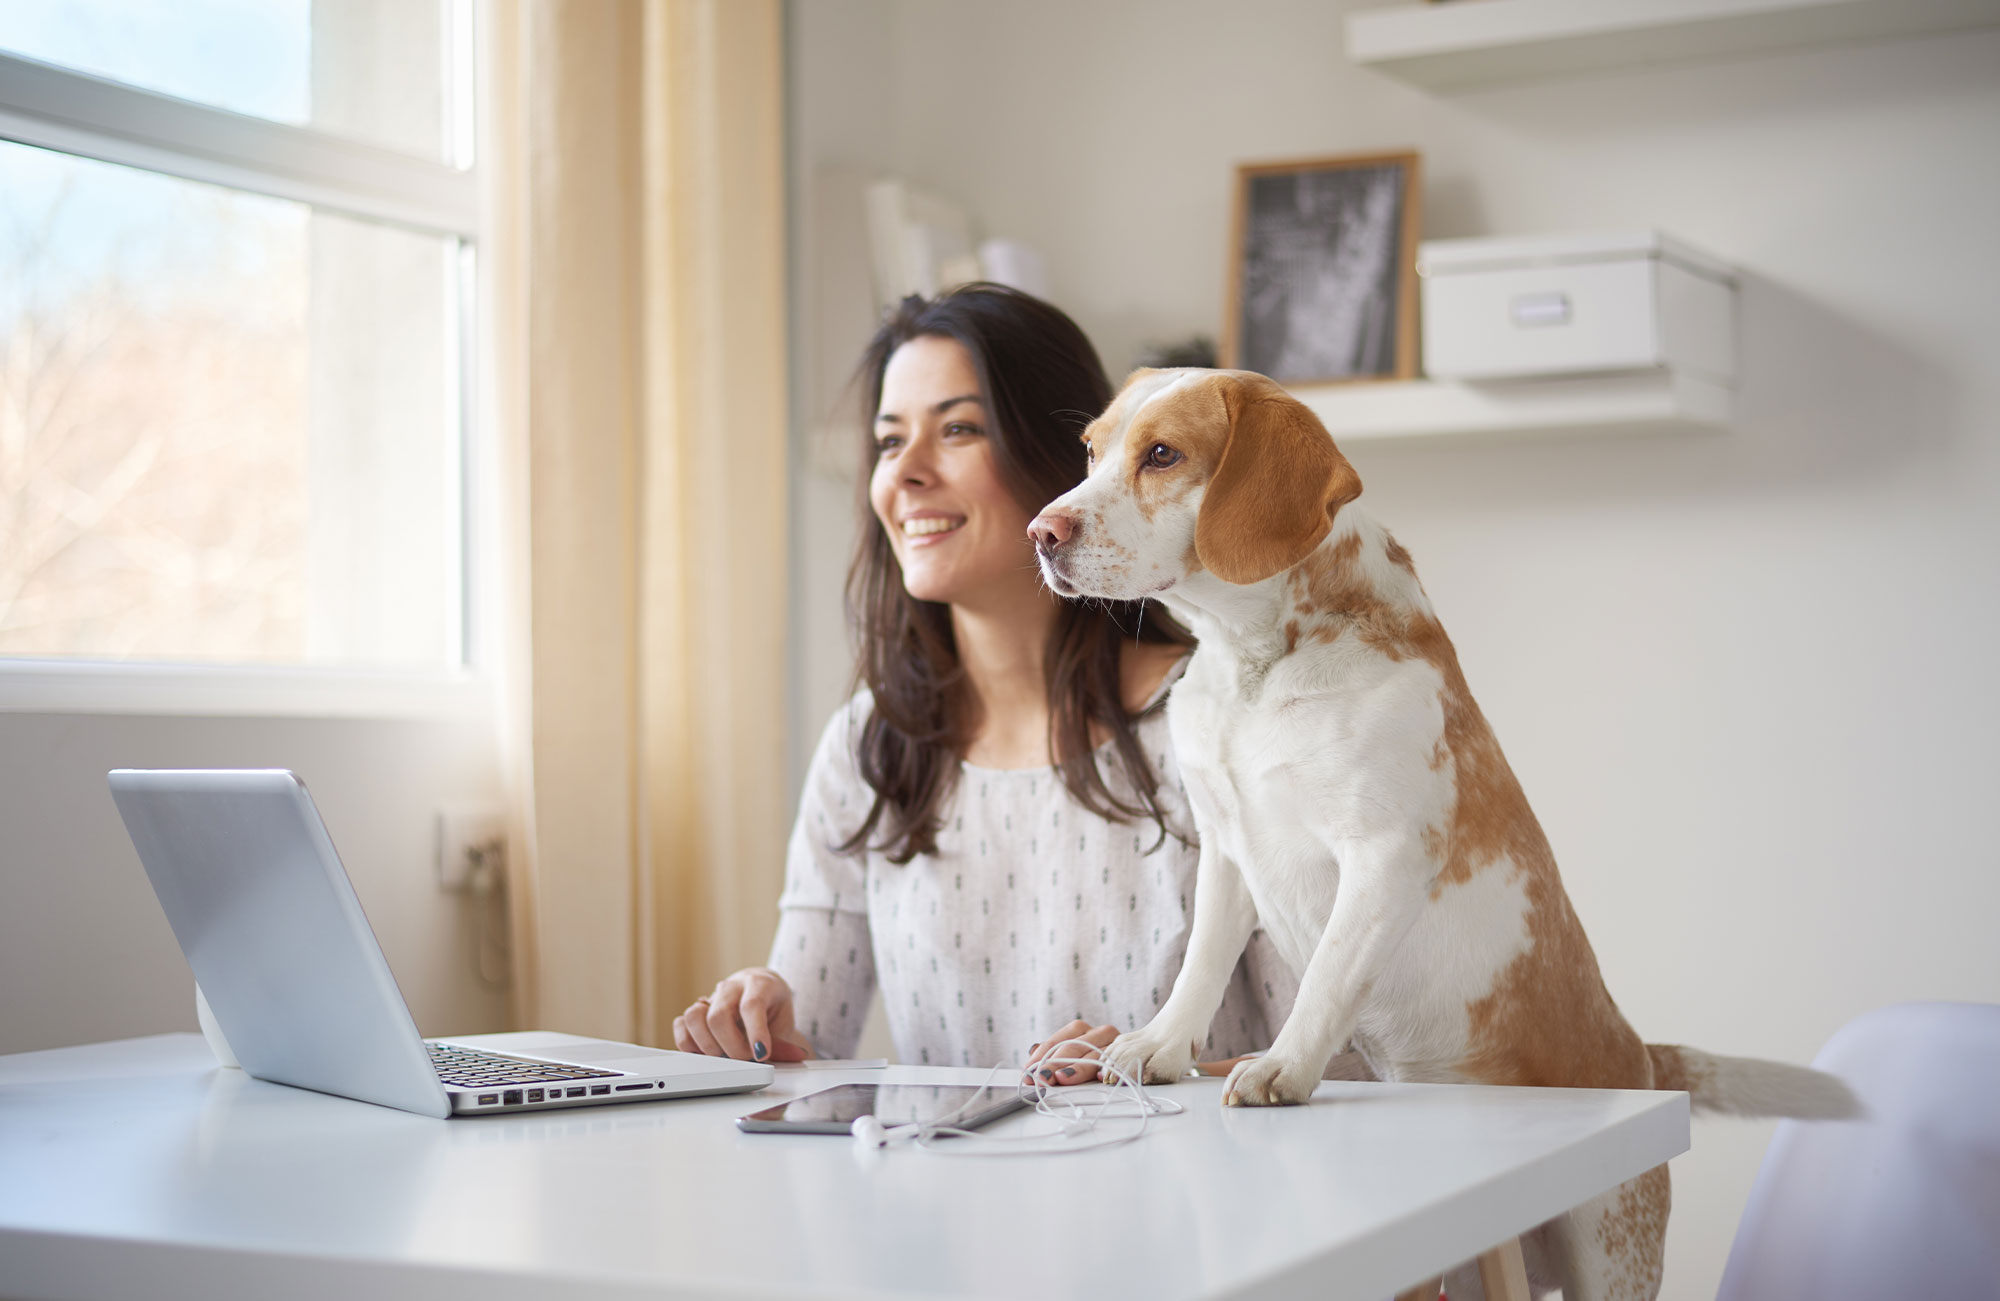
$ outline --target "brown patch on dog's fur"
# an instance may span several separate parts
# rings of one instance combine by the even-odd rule
[[[1618,1187],[1610,1209],[1596,1223],[1597,1242],[1608,1258],[1625,1266],[1614,1279],[1630,1288],[1608,1293],[1605,1301],[1643,1301],[1656,1296],[1663,1271],[1664,1242],[1671,1204],[1669,1168],[1662,1164]]]
[[[1210,478],[1226,444],[1230,416],[1219,391],[1211,384],[1203,383],[1185,386],[1132,418],[1120,450],[1124,476],[1132,483],[1132,500],[1141,517],[1151,524],[1162,508],[1179,502]],[[1164,444],[1183,454],[1181,462],[1165,469],[1144,467],[1144,459],[1157,444]]]
[[[1204,383],[1183,386],[1170,400],[1146,407],[1162,390],[1150,387],[1142,394],[1134,389],[1138,381],[1159,372],[1143,367],[1130,374],[1105,411],[1089,424],[1080,436],[1094,458],[1092,473],[1099,471],[1111,437],[1123,430],[1117,451],[1121,477],[1132,484],[1133,505],[1150,524],[1163,506],[1179,501],[1210,478],[1228,437],[1230,416],[1215,385]],[[1156,443],[1164,443],[1183,454],[1184,461],[1168,469],[1142,472],[1141,460]]]
[[[1595,957],[1565,894],[1545,835],[1465,681],[1452,644],[1438,621],[1423,608],[1389,599],[1369,579],[1362,560],[1362,536],[1356,532],[1306,558],[1289,576],[1295,598],[1314,607],[1302,637],[1329,644],[1350,629],[1366,645],[1393,660],[1422,659],[1440,674],[1443,727],[1432,760],[1441,749],[1453,765],[1455,798],[1441,849],[1425,839],[1437,868],[1433,890],[1462,883],[1500,863],[1526,881],[1529,947],[1501,973],[1488,996],[1468,1007],[1470,1046],[1458,1069],[1468,1078],[1492,1084],[1643,1088],[1651,1084],[1652,1064],[1641,1041],[1617,1009],[1602,981]]]
[[[1340,539],[1330,550],[1315,550],[1287,575],[1297,611],[1319,625],[1308,632],[1315,641],[1330,643],[1351,628],[1364,644],[1396,660],[1422,658],[1435,663],[1441,658],[1455,662],[1451,646],[1437,622],[1422,611],[1390,601],[1375,589],[1360,562],[1363,538],[1355,532]]]
[[[1552,859],[1545,858],[1525,870],[1530,944],[1497,978],[1490,994],[1467,1007],[1470,1050],[1457,1069],[1469,1078],[1491,1084],[1569,1087],[1648,1088],[1652,1082],[1652,1063],[1644,1044],[1617,1008],[1604,985],[1593,952],[1557,876]]]
[[[1325,539],[1338,508],[1359,496],[1362,482],[1313,413],[1266,376],[1224,371],[1178,390],[1160,404],[1164,411],[1183,408],[1212,446],[1217,432],[1210,403],[1219,398],[1226,415],[1212,465],[1200,479],[1207,485],[1196,525],[1196,546],[1205,567],[1227,582],[1250,585],[1296,565]]]

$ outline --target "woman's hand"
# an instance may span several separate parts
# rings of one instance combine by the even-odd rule
[[[809,1045],[798,1035],[794,1022],[793,993],[783,978],[769,968],[758,967],[741,970],[720,981],[711,995],[696,1000],[672,1023],[676,1048],[685,1052],[767,1062],[797,1062],[815,1057]]]
[[[1060,1028],[1053,1035],[1031,1047],[1026,1073],[1048,1084],[1065,1086],[1090,1082],[1098,1078],[1099,1068],[1095,1061],[1121,1032],[1117,1027],[1107,1025],[1093,1026],[1079,1018]],[[1044,1059],[1053,1056],[1056,1060],[1043,1065]],[[1062,1061],[1077,1058],[1092,1059],[1081,1061]]]
[[[1046,1083],[1061,1086],[1087,1083],[1098,1078],[1100,1070],[1095,1060],[1122,1032],[1114,1026],[1090,1026],[1086,1021],[1076,1020],[1060,1028],[1051,1038],[1031,1046],[1027,1075],[1037,1076]],[[1247,1058],[1238,1057],[1226,1060],[1196,1063],[1195,1070],[1201,1075],[1226,1077],[1234,1066]],[[1069,1043],[1060,1050],[1059,1058],[1089,1058],[1093,1060],[1043,1067],[1038,1065],[1059,1046],[1070,1040],[1079,1040],[1083,1043]]]

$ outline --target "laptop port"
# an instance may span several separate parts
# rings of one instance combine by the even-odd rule
[[[652,1081],[615,1086],[617,1091],[628,1091],[649,1089],[653,1087]]]
[[[506,1090],[503,1096],[505,1105],[511,1106],[520,1105],[522,1101],[522,1090]]]
[[[582,1097],[586,1095],[586,1089],[581,1087],[568,1088],[566,1096],[571,1098]]]
[[[591,1096],[595,1096],[608,1095],[611,1090],[609,1086],[600,1085],[598,1086],[591,1086],[589,1091]]]
[[[477,1101],[478,1105],[485,1106],[497,1105],[499,1101],[499,1094],[479,1094]]]
[[[526,1098],[529,1103],[534,1103],[544,1101],[544,1091],[541,1089],[529,1089],[526,1094]]]

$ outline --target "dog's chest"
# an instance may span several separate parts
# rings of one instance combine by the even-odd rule
[[[1439,825],[1450,796],[1450,778],[1429,763],[1442,731],[1436,671],[1419,661],[1396,661],[1339,647],[1280,658],[1261,672],[1250,672],[1226,650],[1205,642],[1170,699],[1169,716],[1183,778],[1200,834],[1238,865],[1265,926],[1288,960],[1301,965],[1326,924],[1344,875],[1354,869],[1339,858],[1356,846],[1401,838],[1426,825]]]
[[[1261,710],[1232,708],[1233,701],[1189,693],[1188,700],[1177,700],[1172,729],[1184,778],[1198,811],[1213,815],[1209,819],[1226,838],[1250,831],[1304,834],[1294,814],[1299,793],[1291,741],[1284,727]]]
[[[1279,845],[1322,845],[1326,828],[1352,823],[1372,794],[1365,775],[1378,766],[1385,740],[1378,722],[1384,684],[1361,672],[1312,673],[1294,656],[1264,668],[1251,667],[1206,648],[1197,655],[1170,700],[1169,719],[1178,757],[1198,815],[1216,823],[1225,835],[1273,839]]]
[[[1185,787],[1201,832],[1242,869],[1263,917],[1294,922],[1306,947],[1330,912],[1339,881],[1339,865],[1323,837],[1326,826],[1344,823],[1347,793],[1327,776],[1344,765],[1341,739],[1320,729],[1302,730],[1299,718],[1285,707],[1285,684],[1267,677],[1249,700],[1236,689],[1241,679],[1217,674],[1198,676],[1199,659],[1171,699],[1170,721]],[[1273,937],[1284,948],[1294,947],[1274,928]]]

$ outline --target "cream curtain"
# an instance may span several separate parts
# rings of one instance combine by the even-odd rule
[[[509,855],[516,1024],[667,1043],[673,1014],[727,971],[763,958],[774,920],[791,795],[783,786],[786,443],[781,26],[778,0],[495,0],[487,14],[484,280],[491,305],[486,387],[496,439],[503,743],[516,815]]]

